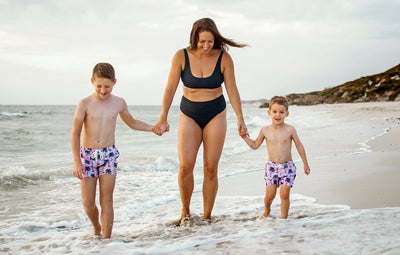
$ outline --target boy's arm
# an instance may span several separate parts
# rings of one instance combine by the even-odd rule
[[[74,162],[73,175],[78,178],[81,179],[83,178],[84,172],[83,166],[81,162],[80,155],[80,138],[81,132],[85,117],[85,115],[86,111],[81,100],[81,102],[79,102],[74,116],[71,135],[71,145],[73,157]]]
[[[133,116],[129,113],[127,105],[125,101],[125,100],[122,99],[122,109],[119,113],[120,116],[123,121],[131,128],[135,130],[142,131],[146,131],[150,132],[152,131],[154,132],[153,126],[144,122],[133,118]]]
[[[262,129],[261,129],[259,134],[255,141],[253,140],[246,135],[242,136],[243,140],[253,149],[258,149],[263,142],[265,138],[264,132],[264,128]]]
[[[306,154],[304,147],[299,138],[295,129],[293,128],[292,134],[292,138],[295,144],[297,150],[303,162],[304,167],[304,171],[306,175],[309,175],[310,173],[310,167],[309,167],[307,159]]]

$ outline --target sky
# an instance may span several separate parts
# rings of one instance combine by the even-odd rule
[[[129,105],[160,105],[167,80],[172,58],[176,51],[189,45],[189,35],[193,22],[204,17],[213,18],[222,36],[250,46],[245,48],[230,48],[228,52],[233,57],[237,84],[242,100],[268,99],[273,96],[316,91],[336,86],[361,77],[383,72],[400,63],[400,0],[301,0],[205,0],[201,1],[187,0],[88,0],[0,0],[0,104],[16,104],[75,105],[80,99],[93,93],[94,89],[90,81],[92,67],[99,62],[110,62],[116,70],[117,82],[112,93],[124,98]],[[173,103],[178,105],[182,93],[181,83]]]

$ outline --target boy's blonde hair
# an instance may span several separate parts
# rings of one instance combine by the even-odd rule
[[[288,111],[289,104],[286,98],[282,96],[274,96],[274,98],[273,96],[269,102],[269,109],[271,108],[273,104],[277,104],[285,106],[286,110]]]
[[[106,78],[112,80],[110,81],[115,81],[115,71],[112,65],[108,63],[98,63],[98,65],[97,63],[93,69],[92,76],[93,80],[94,79],[97,77],[100,78]]]

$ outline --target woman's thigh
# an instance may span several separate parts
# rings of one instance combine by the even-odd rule
[[[211,120],[203,130],[203,136],[204,156],[203,154],[204,160],[204,165],[211,168],[217,168],[220,157],[223,149],[226,133],[227,127],[226,114],[226,110],[225,110],[219,114]]]
[[[202,142],[202,130],[195,121],[181,112],[180,111],[180,115],[178,127],[178,154],[181,167],[182,166],[192,168],[194,167],[198,151],[200,146]]]

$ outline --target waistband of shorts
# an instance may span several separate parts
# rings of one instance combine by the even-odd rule
[[[80,146],[81,149],[92,150],[101,150],[105,149],[107,150],[112,149],[116,149],[116,146],[114,145],[112,145],[107,147],[101,148],[89,148],[82,146]]]
[[[267,164],[278,165],[294,165],[294,164],[293,160],[291,160],[281,163],[277,163],[269,160],[268,159]]]

